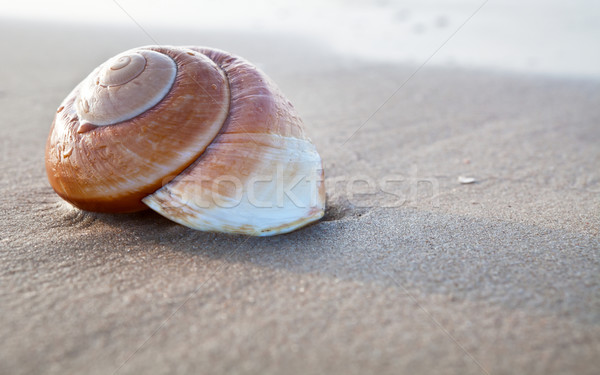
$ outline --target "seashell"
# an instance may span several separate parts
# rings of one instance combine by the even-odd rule
[[[267,76],[246,60],[223,51],[208,48],[148,46],[126,51],[102,64],[83,80],[63,101],[57,111],[46,146],[46,169],[51,186],[63,199],[84,210],[102,212],[134,212],[149,208],[174,221],[194,229],[263,236],[289,232],[321,218],[326,207],[321,157],[303,129],[302,122],[291,104]]]

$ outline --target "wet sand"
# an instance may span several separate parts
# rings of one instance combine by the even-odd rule
[[[0,138],[1,142],[0,223],[0,373],[5,374],[156,374],[160,373],[313,374],[433,374],[594,374],[600,366],[600,171],[600,82],[497,72],[424,67],[373,116],[369,118],[410,76],[417,67],[361,62],[332,55],[316,42],[267,35],[153,30],[152,36],[158,43],[206,45],[228,50],[258,64],[279,86],[297,108],[324,161],[329,208],[323,221],[287,235],[259,238],[197,232],[171,222],[150,211],[125,215],[93,214],[74,209],[60,199],[47,183],[43,161],[45,142],[56,107],[67,93],[98,64],[127,48],[154,43],[139,29],[109,30],[2,22],[0,28]],[[475,179],[474,183],[460,184],[459,176]]]

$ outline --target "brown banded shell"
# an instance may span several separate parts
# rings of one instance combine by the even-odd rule
[[[134,212],[149,207],[172,220],[195,229],[257,235],[267,235],[288,232],[323,217],[325,198],[321,160],[314,146],[305,134],[301,121],[293,107],[266,75],[245,60],[222,51],[207,48],[150,46],[127,51],[109,60],[96,69],[71,92],[59,107],[47,142],[46,167],[50,183],[59,195],[81,209],[104,212]]]

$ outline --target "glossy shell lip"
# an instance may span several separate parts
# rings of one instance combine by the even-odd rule
[[[185,171],[168,184],[143,200],[149,207],[172,220],[194,229],[261,236],[286,233],[319,219],[324,215],[325,203],[325,192],[320,158],[313,144],[308,140],[269,134],[256,134],[256,141],[260,143],[263,150],[260,160],[253,160],[252,147],[244,144],[243,135],[227,132],[219,135],[205,153],[201,162]],[[254,165],[244,174],[226,168],[241,153],[248,164]],[[240,161],[239,168],[246,170],[245,163]]]
[[[322,218],[326,206],[321,159],[310,139],[305,135],[302,122],[289,102],[269,78],[245,60],[220,50],[198,47],[170,47],[148,46],[128,51],[113,58],[95,70],[67,96],[57,111],[46,147],[46,168],[51,185],[62,198],[85,210],[107,212],[135,212],[149,207],[170,219],[194,229],[261,236],[286,233]],[[301,184],[296,187],[297,199],[272,201],[272,196],[280,187],[308,175],[321,176],[310,186]],[[239,191],[213,184],[223,178],[237,178],[242,188],[239,201],[232,206],[213,204],[206,207],[194,203],[209,196],[225,203],[237,199]],[[273,182],[256,185],[253,181],[278,172]],[[116,105],[124,106],[116,112],[110,108]],[[143,99],[134,97],[140,88]],[[132,110],[142,112],[131,117]],[[272,202],[268,208],[261,205],[266,202]],[[152,71],[160,76],[154,81]],[[123,94],[123,100],[114,99]],[[144,101],[149,97],[151,105]]]

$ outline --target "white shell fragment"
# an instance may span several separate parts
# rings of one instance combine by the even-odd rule
[[[476,179],[471,177],[459,176],[458,178],[458,182],[461,184],[472,184],[476,182]]]

